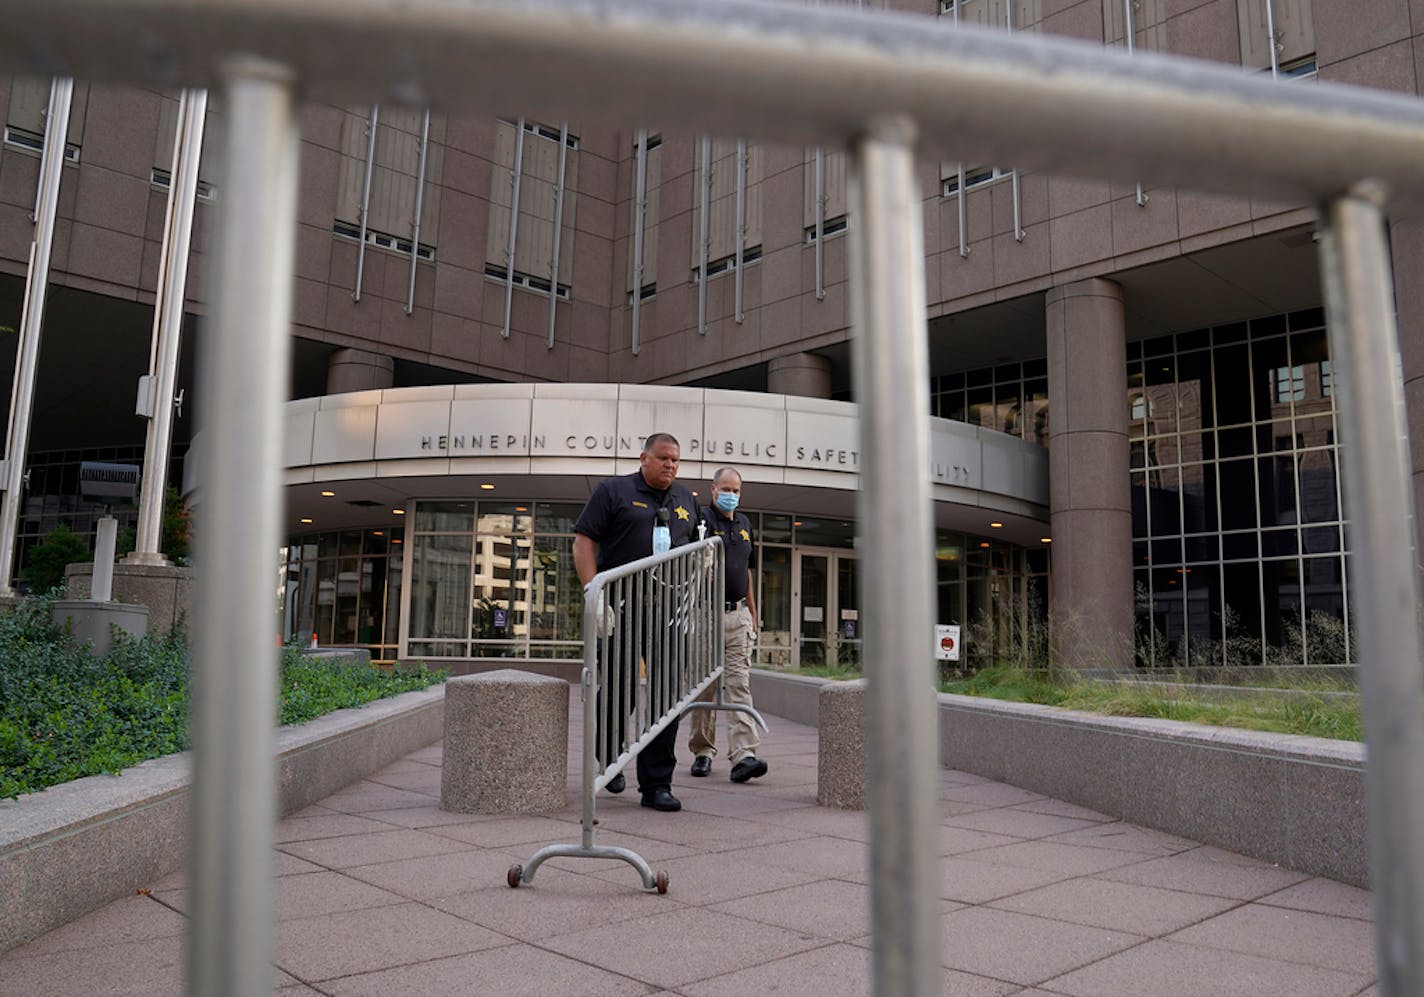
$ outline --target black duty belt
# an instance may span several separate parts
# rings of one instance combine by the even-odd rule
[[[724,608],[726,612],[734,612],[741,608],[746,603],[746,599],[744,596],[743,598],[735,601],[728,601],[724,603]]]

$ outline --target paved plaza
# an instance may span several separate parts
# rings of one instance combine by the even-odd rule
[[[579,841],[580,706],[574,691],[567,805],[556,814],[512,817],[460,815],[439,810],[441,746],[427,747],[278,824],[274,990],[283,995],[643,995],[868,994],[871,986],[867,815],[816,807],[817,731],[773,717],[762,748],[771,773],[751,784],[733,785],[721,758],[708,779],[689,779],[685,749],[674,788],[685,809],[670,815],[641,808],[633,786],[621,797],[600,797],[600,843],[632,847],[671,879],[667,895],[644,892],[632,867],[620,862],[565,858],[543,864],[532,885],[510,890],[505,872],[545,844]],[[939,900],[944,995],[1224,995],[1301,997],[1376,993],[1370,893],[1110,819],[1095,812],[964,773],[940,773]],[[180,872],[0,957],[0,995],[182,994],[187,892]]]

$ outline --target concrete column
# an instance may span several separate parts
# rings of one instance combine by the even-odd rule
[[[1416,563],[1420,561],[1419,552],[1424,550],[1424,521],[1419,510],[1424,510],[1424,221],[1412,219],[1396,222],[1390,227],[1396,310],[1410,444],[1411,466],[1414,489]]]
[[[768,392],[775,394],[792,395],[821,398],[831,398],[831,363],[828,359],[815,354],[805,352],[771,359],[768,366]]]
[[[327,394],[333,394],[393,387],[394,379],[394,360],[390,356],[345,347],[333,353],[328,362]]]
[[[1127,416],[1124,307],[1121,286],[1104,279],[1091,279],[1051,289],[1046,298],[1053,593],[1051,611],[1055,666],[1073,668],[1132,667],[1133,601],[1131,551],[1131,516]]]

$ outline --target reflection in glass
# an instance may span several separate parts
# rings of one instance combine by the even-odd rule
[[[1235,619],[1223,619],[1220,596],[1220,567],[1216,565],[1197,565],[1176,569],[1186,593],[1188,665],[1197,666],[1211,666],[1226,663],[1228,623],[1234,628],[1238,625]]]
[[[799,651],[799,663],[801,667],[821,666],[827,664],[827,648],[826,644],[828,599],[828,558],[824,556],[801,554],[800,559],[800,582],[801,608]]]
[[[450,502],[422,501],[417,504],[415,516],[415,529],[419,531],[458,532],[467,532],[472,528],[475,502],[469,501]]]
[[[803,516],[796,520],[795,529],[796,544],[800,546],[812,546],[850,548],[854,546],[855,534],[855,525],[853,521],[836,519],[818,519],[807,516]]]
[[[538,533],[562,533],[571,534],[575,523],[581,511],[581,505],[539,502],[535,504],[536,515],[535,528]]]
[[[792,517],[786,514],[774,513],[766,513],[761,515],[761,524],[757,535],[763,543],[790,543],[792,539]]]
[[[470,637],[479,643],[472,650],[473,655],[496,657],[523,656],[525,639],[528,635],[528,610],[529,538],[481,532],[475,539],[473,588],[471,606]],[[482,509],[481,522],[510,523],[510,517],[496,514],[486,517]]]
[[[760,626],[757,660],[776,667],[789,666],[792,628],[791,548],[762,545],[758,555],[761,584],[757,607]],[[774,518],[767,515],[763,520]]]
[[[357,612],[361,578],[359,557],[352,556],[338,558],[335,586],[335,603],[331,643],[338,645],[350,645],[356,642]],[[355,547],[359,552],[359,534],[357,534]]]
[[[840,631],[838,639],[833,643],[837,665],[857,669],[862,667],[863,630],[864,622],[858,612],[858,602],[857,563],[853,557],[837,557],[837,620],[833,622]]]
[[[530,656],[576,658],[581,656],[583,600],[583,589],[573,565],[572,548],[573,538],[565,536],[536,536],[531,556],[529,629],[531,642]],[[539,642],[552,642],[546,646]]]
[[[467,637],[469,633],[470,579],[472,536],[467,533],[462,535],[416,536],[413,541],[409,633],[412,640],[440,637]]]
[[[1336,457],[1336,452],[1333,448],[1328,450],[1311,450],[1302,452],[1299,457],[1299,485],[1302,522],[1315,523],[1337,521],[1340,517]]]

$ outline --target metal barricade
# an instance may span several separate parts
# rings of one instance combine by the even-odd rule
[[[922,199],[915,182],[915,154],[1013,163],[1016,168],[1318,204],[1332,357],[1339,359],[1341,449],[1360,609],[1360,670],[1369,752],[1367,779],[1381,994],[1424,994],[1424,692],[1410,459],[1385,220],[1424,203],[1424,102],[1326,81],[1305,88],[1168,55],[1117,52],[1069,39],[954,27],[900,11],[857,12],[735,0],[709,5],[646,0],[362,0],[300,4],[253,0],[1,0],[0,67],[20,74],[71,75],[157,87],[223,87],[227,170],[213,252],[203,397],[205,433],[194,683],[194,849],[189,960],[192,993],[253,994],[270,990],[273,697],[271,582],[280,541],[282,405],[286,400],[299,154],[296,92],[349,103],[396,99],[493,112],[514,93],[526,107],[609,127],[654,126],[850,151],[853,363],[863,443],[857,532],[866,557],[864,613],[878,622],[867,638],[874,987],[880,995],[939,990],[934,783],[936,712],[921,671],[932,631],[933,538],[928,474],[930,452]],[[37,229],[36,274],[42,284],[54,215]],[[19,453],[9,455],[9,493],[16,492]]]
[[[722,703],[720,685],[723,669],[724,552],[720,538],[712,537],[596,574],[587,586],[584,611],[582,843],[541,847],[525,865],[515,864],[506,873],[509,887],[532,882],[539,866],[550,857],[563,856],[621,859],[636,868],[645,888],[667,892],[667,872],[654,873],[642,856],[626,848],[596,845],[595,797],[659,734],[689,709],[708,709],[747,712],[764,730],[767,726],[754,707]],[[714,683],[718,694],[713,702],[696,701]]]

